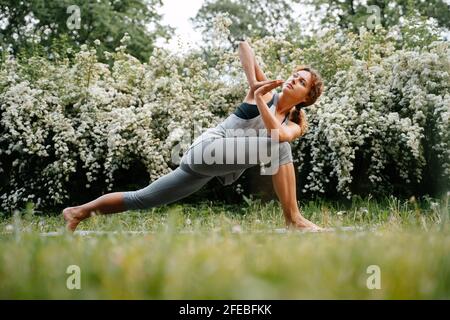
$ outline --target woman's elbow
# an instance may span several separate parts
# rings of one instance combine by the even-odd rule
[[[243,52],[247,52],[251,54],[253,53],[253,52],[249,44],[246,40],[243,40],[239,42],[238,47],[238,51]]]
[[[279,138],[280,142],[286,142],[284,141],[290,142],[295,141],[293,140],[298,139],[305,135],[308,130],[308,125],[306,124],[305,126],[297,127],[297,130],[282,130]]]
[[[281,143],[282,142],[290,142],[293,138],[289,133],[284,130],[273,130],[272,129],[271,134],[272,139],[276,140]]]
[[[248,45],[247,41],[244,39],[243,39],[239,41],[239,46]]]

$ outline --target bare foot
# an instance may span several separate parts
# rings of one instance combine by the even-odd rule
[[[289,224],[288,223],[288,228],[290,228],[300,230],[315,232],[325,231],[327,229],[322,228],[302,216],[299,217],[299,218]]]
[[[88,217],[89,215],[82,211],[80,208],[76,207],[69,207],[63,210],[63,216],[66,222],[66,229],[69,231],[74,232],[80,222]]]

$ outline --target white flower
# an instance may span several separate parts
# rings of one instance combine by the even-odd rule
[[[430,208],[435,211],[439,208],[439,203],[435,202],[430,202]]]
[[[232,228],[232,233],[242,233],[242,229],[240,225],[234,225]]]

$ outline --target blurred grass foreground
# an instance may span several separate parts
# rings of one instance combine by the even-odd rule
[[[403,202],[392,197],[380,202],[361,199],[346,207],[336,206],[326,202],[311,201],[302,206],[305,216],[324,226],[334,228],[335,232],[315,233],[284,231],[280,206],[275,202],[262,203],[258,200],[252,200],[244,207],[203,202],[195,205],[170,205],[143,212],[132,212],[109,216],[96,216],[81,224],[78,233],[71,235],[62,232],[63,222],[61,216],[38,214],[31,208],[0,220],[0,299],[7,299],[95,299],[310,299],[314,298],[335,299],[421,299],[450,297],[450,231],[448,223],[448,199],[418,203],[413,200]],[[75,273],[79,276],[78,283],[72,278]]]

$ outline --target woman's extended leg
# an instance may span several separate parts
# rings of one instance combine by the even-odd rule
[[[288,227],[301,228],[308,228],[320,230],[321,228],[316,225],[302,216],[298,207],[296,195],[296,188],[295,173],[293,163],[289,162],[284,164],[279,167],[277,173],[272,176],[273,185],[276,193],[281,203],[286,224]]]
[[[63,212],[67,229],[74,231],[79,223],[83,220],[96,213],[103,214],[115,213],[135,209],[145,209],[171,203],[187,196],[198,190],[209,181],[213,177],[206,177],[191,171],[186,171],[179,167],[171,172],[161,177],[146,187],[137,191],[117,192],[106,194],[92,201],[80,206],[66,208]]]

